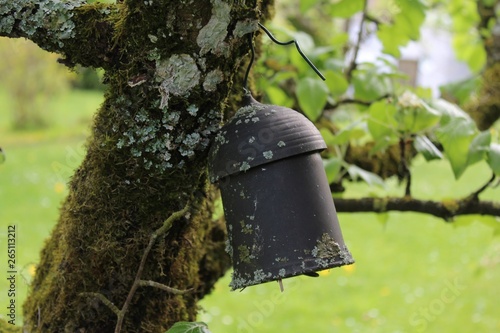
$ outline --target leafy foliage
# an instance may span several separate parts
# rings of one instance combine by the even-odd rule
[[[459,58],[467,63],[474,72],[484,67],[485,53],[481,36],[489,36],[490,31],[476,31],[479,20],[475,0],[459,0],[426,2],[421,0],[398,0],[376,4],[367,3],[363,0],[346,0],[334,1],[328,5],[318,0],[301,1],[296,15],[301,15],[300,21],[294,18],[293,10],[287,14],[289,22],[294,22],[294,26],[276,28],[289,36],[300,41],[303,48],[328,80],[321,82],[294,49],[275,48],[263,58],[265,62],[258,77],[265,99],[273,103],[297,108],[318,126],[329,148],[324,154],[327,177],[330,183],[338,183],[345,179],[358,179],[373,185],[383,185],[383,180],[375,174],[380,171],[365,169],[348,161],[350,147],[368,145],[367,154],[379,154],[402,145],[408,145],[415,154],[421,154],[426,161],[441,159],[447,160],[456,179],[460,178],[468,167],[481,161],[486,162],[494,173],[498,174],[500,168],[498,138],[494,131],[481,132],[468,114],[458,105],[434,96],[430,90],[419,87],[410,87],[401,79],[405,77],[398,68],[397,61],[401,54],[399,49],[411,41],[420,39],[420,31],[428,12],[432,10],[451,18],[453,33],[453,42]],[[443,95],[459,103],[466,103],[480,86],[479,78],[472,78],[453,84],[449,84],[441,90]],[[383,52],[388,55],[371,62],[350,59],[357,54],[351,52],[369,36],[378,38],[383,47]],[[402,152],[397,172],[399,177],[404,177],[404,163],[408,164],[411,152]],[[361,41],[352,40],[355,36],[349,33],[352,24],[358,25],[361,20],[365,20],[361,28]],[[331,24],[325,21],[325,8],[333,19]],[[349,25],[349,29],[342,30],[339,21]],[[320,33],[323,29],[329,31],[328,35]],[[310,20],[304,19],[303,15],[309,16]]]
[[[448,2],[448,11],[450,14],[453,21],[453,27],[455,32],[453,36],[453,46],[459,59],[467,63],[471,69],[476,72],[480,71],[484,67],[486,60],[486,54],[483,43],[482,43],[480,34],[489,33],[486,31],[479,31],[473,28],[478,25],[480,19],[477,10],[477,0],[452,0]]]
[[[385,24],[381,26],[377,33],[377,35],[384,47],[384,52],[385,52],[396,57],[400,56],[399,48],[407,44],[411,40],[417,40],[420,35],[420,27],[425,18],[425,6],[420,0],[399,0],[395,2],[398,8],[396,13],[393,17],[393,24]]]
[[[299,104],[302,109],[308,118],[313,121],[317,120],[322,113],[327,101],[328,87],[321,81],[317,79],[311,78],[303,78],[298,83],[296,92]]]

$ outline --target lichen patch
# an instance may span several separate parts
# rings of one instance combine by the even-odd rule
[[[223,73],[220,69],[216,69],[214,70],[209,72],[206,76],[203,85],[203,87],[206,91],[211,92],[215,91],[217,89],[217,85],[223,81],[224,77]]]
[[[249,19],[245,19],[237,22],[234,30],[233,33],[234,36],[239,38],[247,34],[258,30],[258,21]]]
[[[219,55],[226,54],[229,49],[228,45],[224,41],[227,35],[227,29],[230,22],[230,5],[219,0],[212,0],[213,9],[212,10],[212,16],[209,21],[200,31],[197,38],[197,43],[200,48],[200,55],[204,55],[211,51],[214,54]]]
[[[186,54],[175,54],[166,60],[158,60],[156,63],[156,81],[160,82],[159,89],[161,96],[160,110],[168,106],[168,102],[171,94],[178,96],[188,96],[192,88],[198,85],[200,78],[200,72],[194,59],[190,56]]]

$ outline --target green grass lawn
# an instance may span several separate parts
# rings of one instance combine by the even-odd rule
[[[493,230],[488,224],[495,219],[476,217],[459,218],[454,225],[426,215],[406,213],[380,214],[340,214],[339,218],[346,241],[356,260],[355,265],[325,271],[319,278],[300,277],[284,280],[285,293],[281,293],[276,282],[247,288],[242,292],[229,292],[229,274],[217,284],[214,292],[201,302],[200,320],[207,322],[213,333],[288,332],[465,332],[500,332],[500,237],[493,237]],[[82,146],[94,111],[103,99],[97,93],[73,92],[51,102],[51,127],[39,131],[15,132],[8,128],[7,96],[0,91],[0,145],[6,153],[7,161],[0,168],[0,264],[3,273],[6,266],[5,238],[8,225],[17,225],[17,268],[20,272],[18,283],[18,305],[22,303],[41,248],[57,219],[58,209],[67,192],[65,184],[83,156]],[[466,195],[486,182],[490,175],[485,164],[479,164],[468,170],[458,182],[453,179],[448,165],[444,162],[426,163],[418,158],[413,165],[413,194],[421,198],[445,199]],[[384,190],[353,183],[345,195],[351,197],[384,194]],[[5,309],[7,282],[2,276],[0,283],[0,308]],[[500,188],[487,190],[481,197],[500,200]],[[392,182],[387,193],[402,193],[402,189]],[[5,310],[0,310],[0,316],[5,319]]]
[[[203,311],[198,318],[208,323],[213,332],[258,332],[262,333],[281,332],[468,332],[500,332],[500,287],[500,237],[493,238],[493,229],[486,224],[487,218],[474,217],[460,218],[457,224],[448,224],[434,217],[410,213],[391,213],[381,217],[374,214],[339,214],[344,237],[356,261],[355,265],[329,270],[317,278],[301,277],[284,280],[285,291],[282,295],[276,282],[247,288],[242,292],[230,292],[228,286],[230,279],[229,274],[219,281],[213,294],[202,301]],[[453,180],[448,164],[441,162],[426,163],[418,159],[414,164],[414,192],[416,196],[443,199],[466,194],[478,187],[490,177],[486,165],[478,165],[467,172],[458,183]],[[347,195],[353,197],[381,191],[360,184],[349,186]],[[484,198],[500,199],[500,189],[486,191]],[[394,186],[389,192],[393,192],[398,188]]]
[[[20,306],[27,293],[27,285],[30,281],[43,244],[57,220],[58,209],[67,192],[66,184],[74,169],[80,162],[83,156],[85,139],[87,135],[92,116],[102,101],[101,93],[77,91],[53,99],[47,107],[48,116],[51,126],[45,129],[29,131],[13,131],[10,126],[9,100],[5,92],[0,89],[0,144],[6,155],[6,161],[0,167],[0,268],[2,275],[0,282],[0,309],[6,309],[8,299],[7,294],[8,287],[6,279],[7,251],[5,243],[8,225],[15,225],[17,230],[16,255],[18,276],[17,287],[18,322],[20,325]],[[0,318],[5,318],[5,311],[1,310]]]

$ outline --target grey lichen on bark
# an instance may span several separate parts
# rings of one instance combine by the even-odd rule
[[[100,293],[118,307],[123,303],[130,288],[144,249],[152,232],[174,211],[191,202],[189,217],[175,222],[168,234],[158,239],[144,268],[143,279],[183,290],[193,288],[194,293],[175,295],[153,288],[139,288],[124,321],[123,332],[162,332],[178,320],[195,320],[197,301],[212,289],[214,282],[228,269],[228,258],[224,251],[225,227],[219,222],[211,220],[213,192],[206,179],[206,157],[209,144],[220,124],[225,105],[244,55],[249,52],[245,34],[255,30],[257,21],[268,15],[272,1],[211,1],[127,0],[118,4],[87,4],[81,1],[35,0],[10,1],[0,0],[0,36],[29,38],[44,49],[61,54],[63,63],[71,67],[76,64],[105,68],[108,87],[104,102],[95,117],[84,160],[69,183],[69,194],[62,206],[59,220],[41,254],[41,259],[24,308],[25,332],[113,332],[116,315],[98,299],[78,296],[87,293]]]

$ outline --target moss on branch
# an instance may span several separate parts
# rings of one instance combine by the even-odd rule
[[[87,4],[83,1],[27,0],[16,1],[0,0],[0,36],[15,38],[23,37],[31,40],[47,51],[59,53],[64,56],[62,62],[71,67],[78,63],[85,66],[108,68],[117,64],[117,57],[118,51],[112,43],[114,25],[112,20],[118,16],[118,7],[114,5],[101,3]]]

